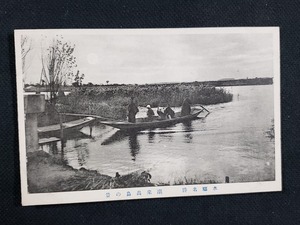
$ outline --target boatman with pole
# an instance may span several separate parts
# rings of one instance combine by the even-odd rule
[[[139,110],[135,103],[134,102],[134,98],[132,95],[131,100],[131,101],[128,107],[128,122],[134,123],[136,122],[136,118],[135,117],[138,112],[139,112]]]
[[[185,116],[190,115],[191,111],[191,100],[189,98],[185,98],[182,105],[181,110],[181,116]]]

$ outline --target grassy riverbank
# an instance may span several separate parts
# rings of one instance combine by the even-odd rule
[[[211,184],[222,183],[222,182],[215,180],[213,180],[209,179],[205,180],[198,178],[190,178],[184,177],[180,179],[179,179],[174,182],[174,185],[183,185],[200,184]]]
[[[38,152],[28,153],[27,161],[28,183],[28,189],[29,193],[45,193],[52,192],[75,191],[95,190],[121,188],[141,187],[158,186],[169,186],[171,183],[159,183],[155,184],[148,181],[143,171],[138,171],[118,177],[113,177],[101,174],[94,170],[89,170],[82,168],[78,170],[67,165],[60,159],[60,155],[54,156],[42,151],[36,151]],[[189,179],[185,177],[176,181],[173,185],[202,184],[206,184],[219,183],[213,180]]]
[[[93,114],[109,118],[118,119],[126,119],[127,107],[130,101],[130,97],[134,96],[137,104],[144,107],[149,104],[153,107],[161,106],[165,106],[168,104],[173,107],[180,106],[185,98],[190,98],[193,104],[201,104],[205,105],[223,103],[232,101],[233,95],[222,88],[218,88],[211,86],[207,86],[200,84],[177,84],[175,85],[170,85],[166,86],[162,85],[141,86],[135,85],[129,85],[113,87],[100,87],[74,89],[68,96],[60,98],[57,105],[58,110],[62,112],[67,112],[80,113]]]
[[[96,171],[83,169],[76,170],[62,162],[59,156],[53,156],[41,151],[36,151],[38,152],[29,153],[27,159],[28,185],[28,191],[31,193],[44,193],[51,192],[74,191],[94,190],[118,188],[139,187],[154,186],[154,183],[149,183],[143,174],[139,171],[118,177],[118,178],[100,174]]]

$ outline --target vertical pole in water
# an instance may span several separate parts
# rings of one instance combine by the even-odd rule
[[[88,112],[90,115],[91,113],[91,101],[89,99]]]
[[[225,179],[225,183],[229,183],[230,181],[229,180],[229,176],[226,176]]]
[[[90,138],[92,135],[92,125],[89,126],[90,130]]]
[[[63,141],[64,143],[63,128],[63,123],[62,114],[59,114],[60,126],[60,133],[61,147],[62,161],[63,159],[63,148],[64,144]]]

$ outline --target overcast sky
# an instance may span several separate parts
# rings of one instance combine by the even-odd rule
[[[90,82],[97,84],[103,84],[107,79],[111,83],[136,83],[141,84],[146,83],[169,82],[189,82],[194,81],[217,80],[226,78],[267,77],[273,77],[273,51],[272,34],[251,34],[247,33],[241,34],[236,33],[226,34],[179,34],[131,35],[110,35],[106,34],[88,35],[63,35],[65,40],[70,42],[76,45],[74,55],[77,59],[77,64],[80,72],[85,74],[84,84]],[[36,34],[33,39],[33,48],[27,62],[29,66],[26,72],[25,83],[38,83],[40,79],[41,69],[41,56],[40,37]]]

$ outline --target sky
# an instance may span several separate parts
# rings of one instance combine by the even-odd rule
[[[171,82],[186,82],[216,80],[228,78],[232,78],[237,79],[241,78],[268,77],[273,77],[273,49],[272,34],[268,33],[228,33],[206,34],[175,34],[157,33],[153,35],[145,34],[132,34],[128,35],[114,34],[63,35],[63,39],[75,45],[75,50],[73,54],[77,60],[78,69],[85,74],[84,83],[104,84],[108,80],[111,84],[115,83],[136,84]],[[25,83],[38,83],[40,79],[41,69],[41,35],[35,35],[30,37],[32,38],[32,50],[29,54],[26,60],[27,68],[25,74]]]

